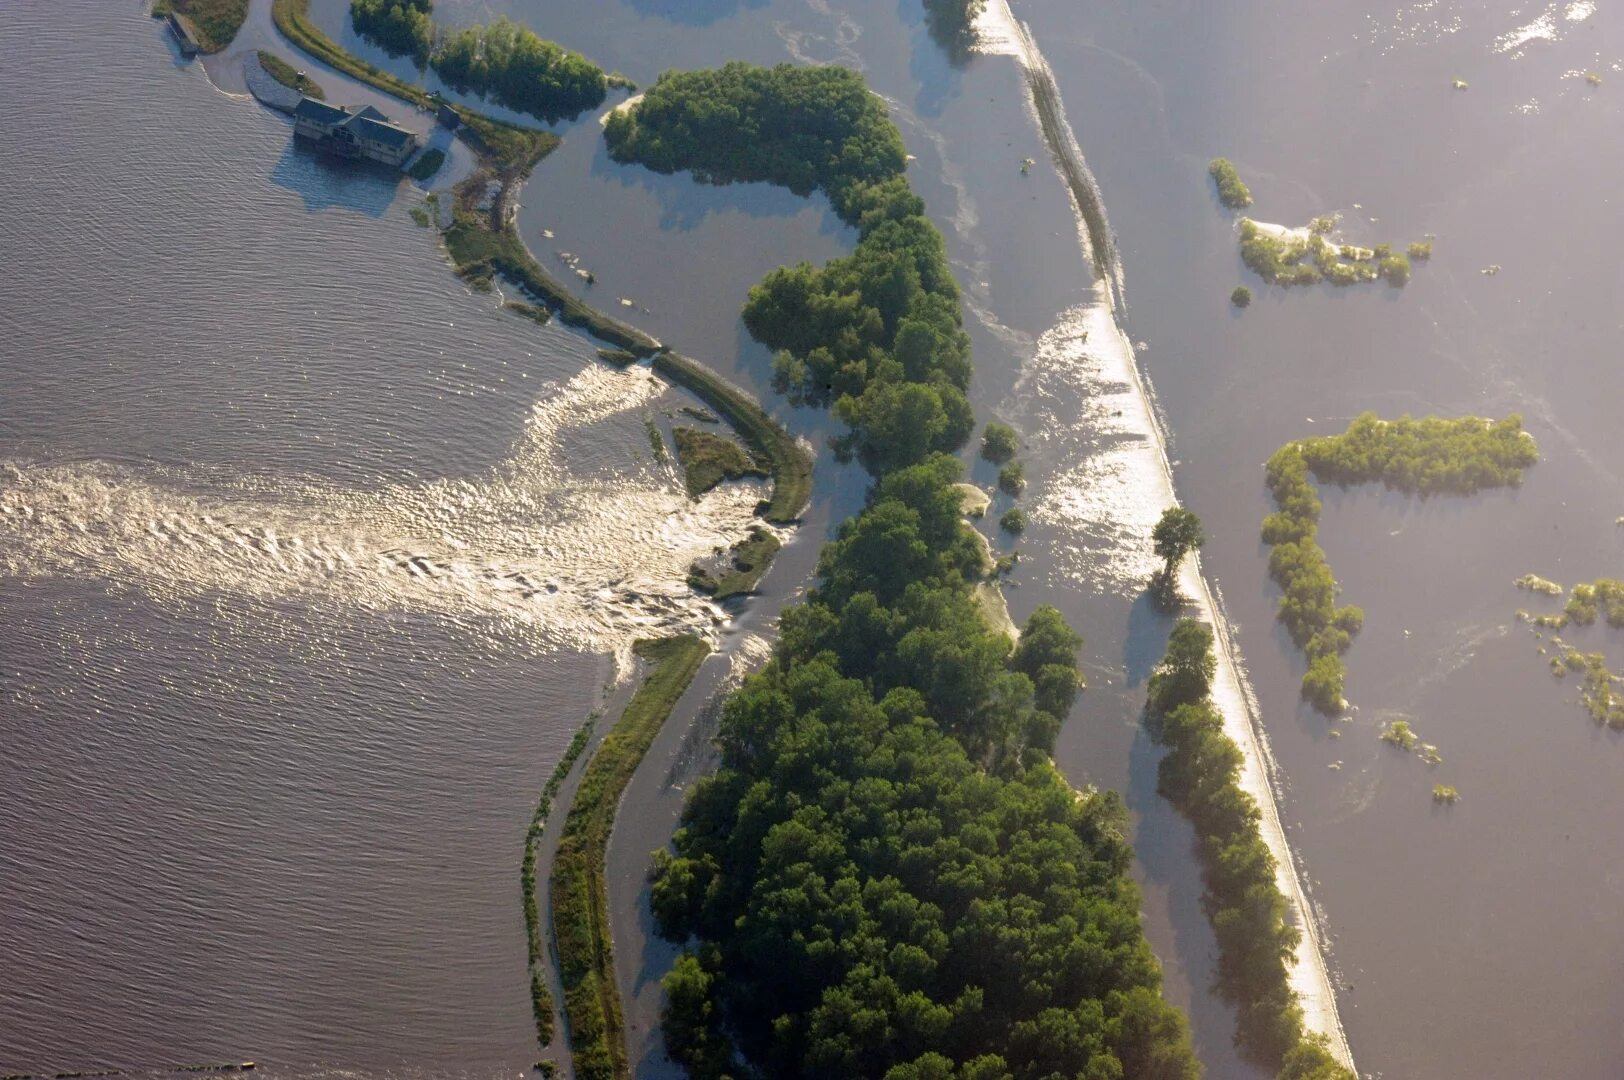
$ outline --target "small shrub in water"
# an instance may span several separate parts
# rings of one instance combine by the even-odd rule
[[[1390,723],[1383,728],[1379,735],[1381,740],[1407,752],[1414,750],[1419,742],[1419,738],[1407,721],[1399,720]]]
[[[981,455],[984,459],[999,465],[1005,464],[1014,457],[1018,449],[1018,437],[1014,429],[1007,425],[994,421],[988,423],[984,432],[981,450]]]

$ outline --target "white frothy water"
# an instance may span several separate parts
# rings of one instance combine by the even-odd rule
[[[636,637],[685,631],[711,635],[726,616],[683,584],[691,561],[746,535],[765,487],[759,482],[723,484],[695,503],[686,497],[671,464],[628,460],[626,470],[599,478],[581,478],[568,468],[569,447],[594,425],[645,410],[667,387],[647,369],[613,370],[593,365],[536,406],[510,458],[480,480],[440,480],[368,491],[249,480],[222,485],[110,465],[0,464],[0,573],[13,577],[92,576],[166,600],[217,592],[269,600],[296,596],[359,609],[420,611],[456,619],[503,621],[552,644],[613,653],[623,660]]]
[[[1565,25],[1585,22],[1597,12],[1597,5],[1591,0],[1572,0],[1564,4],[1552,3],[1530,21],[1498,36],[1491,47],[1495,53],[1507,55],[1514,59],[1524,55],[1528,46],[1537,41],[1556,42],[1565,36]]]
[[[1139,592],[1159,561],[1152,550],[1151,531],[1164,509],[1177,505],[1165,435],[1131,341],[1120,323],[1121,269],[1113,256],[1110,275],[1097,280],[1084,304],[1065,313],[1039,340],[1014,392],[1041,415],[1034,440],[1065,440],[1061,457],[1070,461],[1034,500],[1034,516],[1080,537],[1074,552],[1057,552],[1056,566],[1119,591]],[[1352,1057],[1341,1022],[1325,956],[1322,928],[1299,874],[1276,807],[1277,769],[1260,721],[1260,710],[1217,596],[1207,583],[1197,556],[1184,565],[1179,586],[1214,630],[1218,664],[1211,697],[1224,718],[1225,733],[1243,750],[1240,783],[1260,806],[1260,831],[1277,863],[1277,884],[1287,898],[1302,936],[1289,977],[1302,1007],[1306,1029],[1325,1035],[1332,1053],[1351,1069]],[[1006,0],[989,0],[976,27],[982,53],[1013,56],[1028,72],[1052,80],[1052,73],[1028,30],[1015,20]],[[1109,239],[1092,237],[1074,193],[1073,206],[1083,256],[1092,264],[1095,244]],[[1057,156],[1072,154],[1079,171],[1082,162],[1055,86],[1053,91],[1063,133],[1072,146],[1050,147]],[[1036,122],[1036,101],[1029,101]]]

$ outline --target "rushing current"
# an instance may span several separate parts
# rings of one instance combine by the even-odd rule
[[[686,398],[640,367],[618,372],[595,362],[590,342],[510,316],[450,275],[432,235],[407,216],[422,195],[377,173],[331,165],[293,144],[284,119],[213,87],[198,64],[178,64],[160,27],[137,9],[84,3],[0,13],[9,36],[28,45],[0,74],[4,249],[0,413],[0,892],[0,1071],[140,1069],[246,1059],[296,1071],[342,1067],[510,1071],[534,1060],[517,877],[524,829],[543,779],[637,637],[683,630],[718,636],[729,617],[683,584],[689,562],[744,535],[763,487],[737,482],[690,502],[670,459],[653,455],[646,424],[664,430]]]
[[[1118,310],[1105,323],[1066,185],[1049,164],[1020,69],[1005,56],[950,56],[911,0],[440,1],[452,23],[508,14],[645,84],[664,68],[792,60],[857,66],[889,103],[916,160],[910,177],[948,237],[977,348],[976,406],[1023,431],[1031,513],[1009,599],[1016,617],[1052,601],[1085,633],[1089,688],[1057,747],[1067,776],[1123,790],[1131,810],[1147,928],[1213,1077],[1255,1076],[1228,1046],[1234,1016],[1209,993],[1213,955],[1188,828],[1155,792],[1156,750],[1136,714],[1168,625],[1142,597],[1161,480],[1148,471],[1132,378],[1100,361],[1101,335],[1124,326],[1167,431],[1178,496],[1208,523],[1203,567],[1221,595],[1280,770],[1280,815],[1324,929],[1340,1017],[1359,1068],[1370,1075],[1612,1078],[1624,1071],[1619,1025],[1621,745],[1587,719],[1511,615],[1532,603],[1511,582],[1530,570],[1567,583],[1620,573],[1624,446],[1616,431],[1622,235],[1615,188],[1624,16],[1605,2],[1165,5],[1012,0],[1055,80],[1116,232]],[[284,124],[177,64],[145,18],[85,2],[0,12],[21,47],[1,69],[5,244],[0,465],[0,788],[0,1070],[148,1066],[248,1056],[287,1070],[496,1074],[532,1061],[515,865],[535,789],[612,670],[607,656],[645,624],[715,628],[717,613],[674,587],[667,537],[703,548],[749,513],[745,492],[687,506],[648,452],[643,417],[663,423],[669,392],[591,369],[589,344],[504,317],[445,273],[402,188],[328,171],[289,146]],[[583,124],[522,192],[521,232],[544,261],[574,255],[642,326],[767,396],[767,361],[735,319],[745,290],[774,264],[839,255],[852,240],[822,203],[755,186],[717,189],[612,165]],[[1348,657],[1351,718],[1334,726],[1297,704],[1301,658],[1276,626],[1258,525],[1269,508],[1260,463],[1284,441],[1339,429],[1360,411],[1522,414],[1543,453],[1521,490],[1456,501],[1328,492],[1321,540],[1365,628]],[[1203,171],[1218,154],[1236,161],[1265,220],[1296,224],[1332,211],[1361,243],[1437,238],[1407,287],[1272,291],[1248,275]],[[633,788],[640,830],[617,830],[611,897],[639,1073],[658,1076],[658,947],[638,936],[641,869],[673,807]],[[1374,738],[1389,718],[1406,718],[1444,753],[1436,772]],[[375,61],[344,27],[344,0],[314,0],[317,21]],[[630,513],[625,561],[592,540]],[[1624,659],[1617,637],[1600,628],[1571,638]],[[1459,786],[1457,807],[1431,807],[1433,782]],[[1227,304],[1241,281],[1258,294],[1244,315]]]

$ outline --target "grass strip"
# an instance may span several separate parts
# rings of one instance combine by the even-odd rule
[[[319,85],[277,55],[266,50],[257,50],[257,58],[262,68],[279,83],[311,98],[325,100],[325,92]]]
[[[434,102],[422,88],[408,83],[349,53],[325,35],[309,18],[309,0],[272,0],[272,15],[275,25],[290,42],[313,57],[340,71],[420,108],[429,109],[434,108]]]
[[[724,418],[745,442],[759,462],[764,462],[774,481],[773,495],[762,515],[772,524],[790,524],[796,522],[810,499],[812,479],[812,461],[785,429],[775,421],[748,395],[697,362],[670,352],[662,352],[654,357],[652,365],[655,371],[693,393]]]
[[[540,1046],[550,1046],[554,1033],[554,1008],[543,965],[545,952],[536,883],[536,867],[539,846],[554,799],[575,762],[587,747],[599,713],[594,711],[576,732],[543,789],[528,830],[521,873],[523,902],[527,931],[528,959],[531,981],[532,1005]]]
[[[605,876],[605,856],[619,800],[643,756],[710,651],[710,646],[698,637],[684,636],[636,642],[634,652],[655,664],[587,766],[563,826],[551,876],[552,917],[576,1076],[584,1080],[621,1080],[630,1076],[624,1033],[624,1020],[614,972]]]
[[[655,339],[586,305],[544,269],[527,250],[511,223],[496,231],[485,214],[459,210],[453,225],[444,234],[447,247],[460,275],[472,279],[499,274],[548,307],[566,325],[583,329],[596,337],[640,358],[652,356],[661,346]]]

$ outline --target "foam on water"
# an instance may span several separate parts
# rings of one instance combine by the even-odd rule
[[[166,600],[216,592],[268,599],[297,595],[312,601],[375,610],[418,610],[458,619],[507,621],[546,643],[625,655],[635,637],[682,631],[712,634],[726,616],[683,584],[687,567],[696,558],[745,535],[764,486],[753,482],[722,485],[695,503],[686,498],[671,464],[628,460],[624,473],[584,479],[566,467],[571,444],[595,425],[633,418],[667,389],[645,368],[619,372],[593,365],[536,405],[512,456],[481,480],[444,480],[355,491],[314,483],[293,486],[250,480],[208,484],[176,471],[142,471],[109,464],[3,463],[0,473],[0,572],[17,577],[92,576]]]

